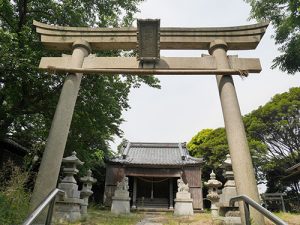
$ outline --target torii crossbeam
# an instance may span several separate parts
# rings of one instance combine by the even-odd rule
[[[87,41],[93,50],[105,50],[120,49],[129,50],[136,49],[137,46],[146,46],[143,49],[163,49],[202,49],[208,50],[211,42],[217,39],[225,41],[227,45],[227,50],[246,50],[255,49],[265,31],[268,23],[263,23],[252,25],[236,27],[218,28],[160,28],[156,26],[156,20],[148,20],[138,24],[154,24],[154,26],[145,28],[145,32],[149,31],[146,37],[140,38],[138,34],[142,32],[144,26],[139,26],[139,30],[135,28],[91,28],[51,26],[34,21],[34,25],[37,26],[37,32],[41,34],[41,40],[46,47],[50,49],[63,50],[71,50],[74,42],[79,40],[83,40]],[[167,75],[208,75],[212,74],[235,75],[244,75],[250,73],[259,73],[261,70],[259,59],[247,58],[229,57],[230,69],[217,69],[217,64],[214,56],[192,57],[164,57],[160,58],[155,55],[156,59],[152,66],[145,67],[141,60],[134,57],[96,57],[91,55],[83,60],[83,64],[81,68],[70,68],[71,62],[71,56],[59,57],[43,57],[40,64],[40,68],[47,70],[90,73],[113,74],[127,74],[158,75],[162,74]],[[153,32],[154,28],[159,31],[157,35]],[[140,54],[146,54],[139,49]],[[152,46],[147,45],[149,41]]]
[[[190,28],[160,28],[160,20],[138,20],[138,28],[95,28],[67,27],[48,25],[34,21],[37,31],[41,36],[41,42],[49,49],[72,51],[72,55],[64,55],[60,57],[43,57],[39,67],[43,70],[53,70],[57,72],[69,72],[63,87],[54,117],[35,186],[31,203],[32,208],[39,204],[56,185],[62,159],[76,100],[80,85],[82,74],[103,74],[176,75],[205,75],[216,74],[226,131],[238,195],[247,195],[259,203],[259,197],[251,158],[234,85],[231,75],[248,75],[248,73],[260,73],[261,67],[259,59],[253,58],[239,58],[235,56],[227,56],[227,50],[250,50],[256,48],[265,32],[268,25],[267,22],[252,25],[232,27]],[[160,49],[191,49],[208,50],[209,54],[197,57],[160,57]],[[138,57],[99,57],[89,54],[93,51],[115,49],[131,50],[136,48]],[[255,223],[263,225],[264,221],[262,216],[255,211],[250,211]]]

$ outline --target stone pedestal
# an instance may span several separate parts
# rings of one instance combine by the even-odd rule
[[[191,198],[191,194],[189,193],[189,189],[188,184],[184,184],[184,183],[181,177],[177,182],[178,190],[178,191],[176,194],[175,204],[174,215],[180,216],[193,215],[193,199]]]
[[[175,206],[174,215],[180,216],[193,215],[193,206],[192,204],[193,200],[191,199],[175,199]]]
[[[115,214],[129,214],[130,212],[130,197],[123,197],[123,198],[116,196],[117,197],[112,197],[112,201],[111,212]]]
[[[130,212],[130,199],[128,189],[128,179],[126,176],[122,181],[117,183],[117,190],[116,188],[113,198],[112,196],[112,201],[111,212],[115,214],[129,214]]]
[[[55,216],[55,221],[62,222],[66,221],[71,222],[77,221],[81,219],[81,210],[80,208],[83,203],[83,201],[82,199],[72,198],[66,198],[62,201],[57,201],[55,207],[55,213],[54,218]]]

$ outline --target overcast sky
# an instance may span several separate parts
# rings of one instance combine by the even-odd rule
[[[159,76],[161,83],[161,90],[155,89],[144,85],[140,88],[132,90],[129,97],[130,110],[123,112],[123,116],[126,121],[121,126],[125,138],[130,141],[157,142],[188,142],[200,129],[223,127],[224,125],[220,102],[216,83],[215,76]],[[235,26],[252,24],[256,21],[249,21],[250,6],[241,0],[163,0],[148,0],[140,5],[140,12],[135,17],[140,18],[160,19],[161,27],[188,27]],[[281,72],[277,69],[271,71],[272,59],[279,54],[272,38],[273,31],[270,26],[256,50],[248,51],[229,51],[228,54],[237,54],[241,57],[247,57],[260,58],[263,70],[260,74],[251,74],[246,78],[234,77],[234,80],[242,114],[246,114],[269,101],[273,95],[287,91],[292,87],[300,85],[300,73],[293,76]],[[199,56],[207,51],[184,51],[161,51],[161,56]],[[110,146],[115,150],[121,139],[117,138]]]

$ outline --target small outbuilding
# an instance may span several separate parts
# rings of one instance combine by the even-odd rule
[[[129,189],[131,200],[131,208],[150,208],[173,209],[174,203],[174,197],[177,191],[177,180],[181,177],[189,186],[190,193],[193,200],[193,209],[203,209],[202,183],[201,178],[201,170],[203,163],[203,159],[191,157],[189,154],[185,143],[155,143],[133,142],[129,142],[122,150],[120,155],[116,157],[107,160],[106,165],[106,175],[104,197],[104,205],[111,206],[112,197],[116,188],[117,182],[120,182],[125,176],[129,178]]]
[[[10,161],[14,163],[14,165],[19,166],[21,167],[23,164],[23,160],[25,156],[29,151],[28,149],[22,146],[18,143],[15,141],[11,139],[2,139],[4,140],[0,140],[0,170],[4,164]]]

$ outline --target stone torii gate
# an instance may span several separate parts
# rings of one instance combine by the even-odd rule
[[[39,67],[44,70],[49,70],[69,72],[64,83],[52,124],[35,185],[31,203],[32,208],[38,205],[56,186],[68,134],[81,80],[83,74],[96,73],[102,74],[177,75],[204,75],[215,74],[219,91],[228,142],[237,189],[239,195],[245,194],[259,203],[259,196],[249,149],[233,80],[231,75],[248,75],[248,73],[260,73],[261,67],[259,59],[253,58],[241,58],[227,55],[227,50],[248,50],[256,48],[265,32],[268,25],[267,22],[251,25],[232,27],[188,28],[160,28],[160,20],[138,20],[136,28],[90,28],[53,26],[34,21],[37,31],[41,36],[41,42],[49,49],[72,51],[72,55],[64,55],[60,57],[42,57]],[[204,55],[197,57],[160,57],[160,49],[189,49],[208,50],[210,55]],[[130,50],[138,48],[138,57],[97,57],[91,54],[92,50],[110,50],[117,49]],[[264,224],[262,215],[254,211],[250,211],[255,223],[260,225]]]

